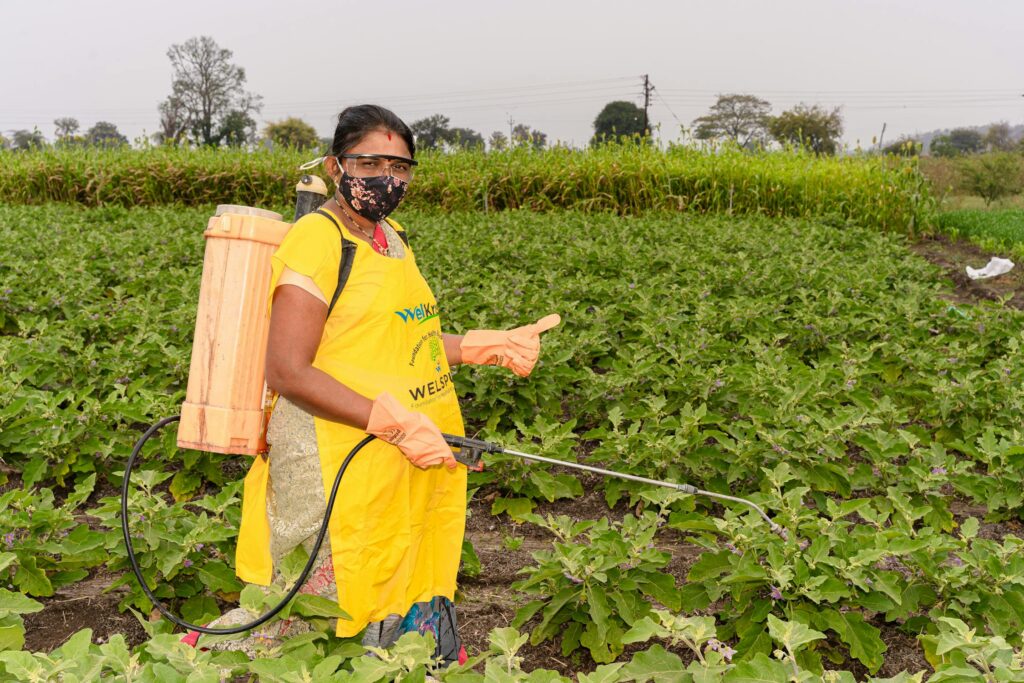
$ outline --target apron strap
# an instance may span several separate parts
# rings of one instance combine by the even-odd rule
[[[319,209],[315,212],[328,218],[335,226],[338,230],[342,245],[342,251],[339,266],[337,285],[330,302],[327,313],[328,319],[336,304],[344,286],[351,272],[354,258],[356,251],[356,243],[346,239],[342,230],[334,216],[322,209]]]

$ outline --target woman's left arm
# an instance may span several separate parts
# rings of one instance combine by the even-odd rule
[[[453,367],[462,363],[462,357],[461,344],[463,339],[463,335],[447,334],[442,334],[443,345],[449,367]]]

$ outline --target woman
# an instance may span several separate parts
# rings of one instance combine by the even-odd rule
[[[345,638],[364,632],[363,644],[387,646],[406,630],[432,630],[439,641],[438,654],[450,662],[465,654],[458,643],[452,603],[464,532],[467,470],[456,463],[441,433],[463,434],[463,424],[449,368],[459,363],[503,365],[522,377],[530,373],[539,355],[540,333],[558,324],[558,315],[509,331],[474,330],[463,336],[442,333],[437,301],[419,271],[401,226],[385,218],[397,207],[414,175],[415,142],[409,127],[391,112],[377,105],[347,107],[339,116],[330,155],[320,160],[338,189],[319,212],[305,216],[292,227],[273,258],[271,313],[266,369],[268,386],[278,395],[268,429],[269,457],[255,459],[245,482],[242,522],[236,560],[238,575],[246,581],[267,586],[275,577],[274,564],[301,543],[309,550],[324,514],[326,496],[343,459],[368,432],[378,437],[354,458],[346,471],[316,568],[304,590],[335,600],[351,618],[337,620],[336,634]],[[310,628],[301,621],[279,621],[260,635],[273,641]],[[217,624],[238,623],[249,615],[224,615]],[[346,273],[343,252],[355,249]]]

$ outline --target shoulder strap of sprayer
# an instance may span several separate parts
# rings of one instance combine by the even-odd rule
[[[319,208],[316,212],[328,218],[337,228],[342,244],[342,248],[337,285],[328,308],[327,317],[329,317],[334,308],[352,269],[352,265],[356,251],[356,244],[344,237],[344,233],[334,216],[329,212]],[[391,220],[385,219],[392,227],[405,245],[409,246],[408,238],[404,230],[399,230]]]
[[[353,262],[356,251],[356,246],[354,242],[346,239],[342,230],[335,217],[323,209],[319,209],[315,212],[328,218],[335,226],[338,230],[342,245],[339,267],[337,285],[328,307],[327,317],[329,317],[334,308],[351,272]]]

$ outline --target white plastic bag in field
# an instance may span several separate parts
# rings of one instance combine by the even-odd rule
[[[1011,260],[997,257],[992,257],[988,264],[983,269],[975,269],[968,266],[966,269],[967,274],[972,280],[991,278],[1009,272],[1015,265]]]

